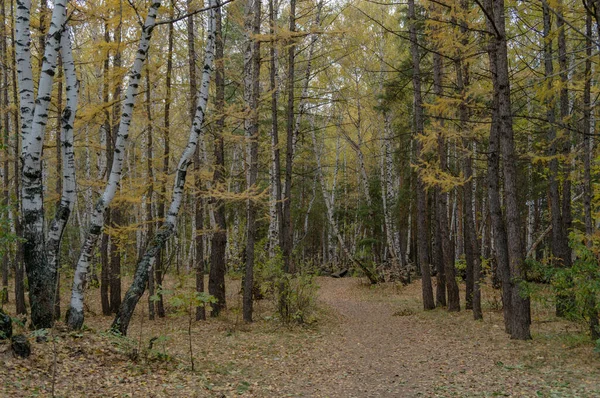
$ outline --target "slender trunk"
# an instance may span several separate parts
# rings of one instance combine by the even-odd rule
[[[438,221],[441,240],[441,249],[443,260],[446,283],[447,299],[448,311],[453,312],[460,311],[460,298],[458,286],[456,279],[456,271],[454,263],[455,257],[452,249],[452,245],[446,209],[448,205],[448,192],[438,188],[437,197],[437,223]],[[434,92],[439,99],[443,96],[442,79],[443,67],[440,53],[434,53],[433,58],[434,86]],[[447,161],[447,149],[446,140],[443,132],[439,132],[437,139],[437,146],[441,172],[446,173],[448,168]],[[444,127],[443,121],[440,121],[442,131]],[[420,240],[427,235],[420,235]],[[467,289],[472,288],[467,282]],[[420,222],[420,226],[425,224]]]
[[[214,208],[215,230],[212,236],[211,244],[209,284],[209,293],[216,298],[217,302],[212,305],[211,317],[218,316],[221,310],[226,307],[225,280],[226,266],[225,262],[227,241],[227,229],[224,202],[220,197],[211,197],[211,202]],[[225,88],[224,71],[224,48],[222,28],[222,13],[220,7],[216,11],[216,41],[215,45],[216,59],[216,71],[215,75],[216,91],[216,112],[219,117],[216,124],[214,149],[215,161],[213,180],[213,187],[225,189],[225,158],[223,132],[225,120],[225,105],[224,92]],[[232,168],[235,163],[235,158],[232,164]]]
[[[571,256],[572,254],[569,245],[569,235],[572,226],[571,203],[571,188],[569,156],[571,144],[569,126],[569,113],[568,69],[565,26],[562,14],[563,8],[562,1],[559,1],[557,9],[557,19],[556,23],[558,32],[557,44],[558,52],[559,73],[561,82],[559,100],[560,122],[561,130],[560,134],[559,147],[565,160],[562,166],[562,203],[560,209],[561,215],[560,220],[561,224],[558,231],[560,242],[560,248],[561,252],[559,256],[560,266],[566,268],[570,268],[572,264]],[[559,293],[557,297],[556,310],[556,316],[565,316],[575,310],[575,297],[569,293]],[[570,279],[568,284],[573,285]]]
[[[530,330],[530,300],[521,285],[525,278],[524,267],[524,251],[522,237],[521,218],[519,212],[519,207],[517,177],[517,155],[515,151],[514,137],[512,121],[508,59],[508,50],[505,26],[505,12],[503,0],[496,0],[493,4],[493,12],[495,25],[497,30],[496,47],[496,79],[494,89],[498,98],[498,132],[503,163],[503,169],[506,215],[508,254],[510,269],[511,287],[511,338],[522,340],[531,339]]]
[[[200,293],[204,293],[204,243],[203,238],[204,216],[204,203],[201,192],[202,188],[202,181],[200,177],[200,170],[201,166],[200,151],[196,150],[194,157],[195,171],[196,171],[195,182],[196,193],[194,211],[196,232],[194,245],[195,249],[195,262],[196,292]],[[195,104],[197,100],[196,56],[195,45],[195,25],[194,16],[190,15],[187,19],[188,62],[188,66],[190,78],[190,117],[192,124],[194,119],[195,109]],[[196,308],[195,320],[206,320],[205,307],[201,305]],[[192,4],[191,0],[187,0],[188,12],[192,11]],[[216,69],[219,70],[218,62],[221,60],[216,60]]]
[[[499,92],[496,88],[493,93],[492,118],[489,138],[488,157],[488,174],[487,178],[490,214],[497,271],[502,287],[503,313],[506,333],[512,334],[513,327],[512,322],[512,287],[509,260],[507,236],[500,199],[501,192],[500,183],[500,131]],[[493,32],[488,44],[489,63],[494,87],[498,87],[498,64],[497,60],[498,46],[498,39]],[[486,0],[485,8],[493,20],[488,20],[488,27],[491,33],[495,24],[491,0]]]
[[[435,308],[430,271],[429,244],[429,239],[427,225],[427,197],[425,184],[421,176],[418,174],[416,192],[417,197],[418,247],[418,256],[422,277],[422,286],[423,306],[426,311]],[[417,32],[415,10],[415,0],[408,0],[408,17],[410,21],[410,43],[413,70],[412,85],[413,83],[414,99],[413,105],[414,113],[414,121],[416,144],[416,157],[418,161],[421,157],[422,145],[418,138],[423,134],[424,126],[424,120],[421,88],[420,59],[417,40]],[[446,279],[450,279],[450,275],[446,274]]]
[[[146,158],[147,166],[147,179],[149,184],[146,195],[146,210],[145,219],[147,231],[144,244],[142,246],[144,250],[149,245],[154,234],[153,199],[154,188],[153,145],[153,123],[151,95],[152,91],[152,87],[150,78],[149,63],[149,58],[146,65],[146,112],[147,124],[146,128],[147,136]],[[154,299],[155,291],[155,285],[153,275],[153,270],[149,270],[148,289],[148,301],[149,319],[154,321],[155,315],[155,303]],[[143,252],[139,252],[139,258],[141,258]]]
[[[172,22],[168,26],[167,63],[166,67],[165,86],[164,115],[163,126],[164,124],[163,134],[164,140],[163,175],[161,189],[161,201],[159,207],[159,218],[163,219],[165,215],[166,187],[166,177],[168,173],[169,166],[170,146],[170,112],[172,93],[173,50],[174,44],[174,26]],[[164,277],[165,267],[163,260],[165,254],[163,249],[159,255],[155,264],[155,281],[156,285],[159,290],[158,299],[156,302],[156,310],[158,317],[165,318],[164,298],[162,292],[162,285]],[[169,8],[169,18],[174,19],[174,2],[171,0]],[[178,260],[177,264],[181,263]]]
[[[587,246],[591,248],[593,244],[591,237],[594,233],[594,226],[591,205],[593,195],[592,176],[591,172],[593,148],[590,141],[591,129],[591,97],[592,63],[591,59],[592,53],[592,18],[589,12],[586,16],[586,45],[585,78],[583,98],[583,135],[584,157],[584,171],[583,186],[585,230],[587,239]],[[591,337],[593,341],[600,339],[600,324],[596,307],[596,298],[591,294],[586,303],[586,311],[588,317]]]
[[[278,99],[279,95],[278,76],[278,52],[275,44],[275,40],[272,40],[270,48],[269,81],[270,85],[269,89],[271,93],[271,131],[272,147],[271,184],[272,184],[270,240],[270,255],[274,256],[274,250],[275,246],[280,244],[283,234],[283,212],[281,198],[282,194],[281,177],[281,167],[279,141],[278,110]],[[277,4],[274,4],[274,0],[269,0],[269,35],[275,36],[275,23],[277,16]]]
[[[21,131],[19,121],[19,114],[20,106],[18,110],[19,96],[20,91],[18,85],[17,68],[13,67],[11,75],[13,92],[12,101],[15,108],[13,115],[14,143],[13,159],[14,185],[14,189],[15,231],[17,236],[22,236],[23,232],[22,229],[21,195],[20,178],[21,174],[20,153],[20,141],[19,139]],[[24,266],[23,243],[19,240],[16,244],[16,248],[14,260],[15,284],[15,301],[16,313],[20,315],[27,315],[27,309],[25,300],[24,273]],[[17,45],[16,40],[15,29],[11,29],[11,33],[12,52],[11,50],[12,65],[17,65],[16,50]],[[15,20],[14,3],[12,0],[10,6],[11,19],[13,22],[13,26],[16,26]],[[33,93],[26,92],[25,95],[33,95]],[[26,90],[29,83],[25,83]]]
[[[291,204],[292,172],[295,141],[294,132],[295,128],[294,121],[294,105],[295,57],[296,47],[295,40],[291,39],[288,50],[287,89],[287,111],[286,128],[287,132],[286,143],[285,185],[283,199],[283,233],[281,237],[282,241],[280,245],[283,251],[284,267],[284,272],[294,272],[292,261],[291,259],[293,236],[291,212]],[[290,0],[289,23],[289,31],[292,35],[296,30],[296,0]]]
[[[246,113],[244,124],[246,139],[247,187],[249,194],[247,201],[247,230],[246,253],[243,299],[243,318],[245,322],[252,322],[254,281],[254,250],[256,235],[256,221],[257,205],[254,197],[258,173],[258,128],[260,61],[260,42],[255,38],[260,32],[260,20],[261,4],[260,0],[247,0],[245,14],[245,30],[244,77],[244,98],[246,106]]]
[[[125,144],[129,135],[129,129],[133,115],[133,111],[141,77],[141,70],[146,57],[152,32],[160,2],[157,0],[150,6],[146,20],[142,29],[142,33],[134,63],[129,76],[129,82],[123,105],[118,134],[115,141],[115,154],[110,174],[105,190],[96,205],[90,220],[90,226],[77,263],[73,284],[71,300],[71,307],[68,313],[67,322],[71,329],[81,329],[84,319],[83,308],[83,302],[86,277],[96,243],[102,231],[105,212],[116,193],[121,177],[125,150]]]
[[[9,76],[9,60],[7,48],[7,39],[5,30],[7,25],[5,16],[6,9],[4,0],[0,0],[0,25],[2,30],[0,33],[0,57],[1,77],[0,84],[3,88],[0,99],[1,103],[0,107],[1,109],[0,113],[2,117],[0,121],[3,131],[1,138],[4,153],[3,166],[3,196],[2,201],[4,214],[2,216],[8,218],[9,214],[10,198],[9,173],[9,130],[10,126],[9,119],[9,103],[8,98]],[[0,294],[0,304],[8,303],[9,299],[8,291],[9,273],[9,247],[4,247],[0,249],[3,250],[2,269],[2,291]]]
[[[209,94],[209,89],[215,54],[216,18],[216,11],[217,5],[216,0],[211,0],[209,4],[211,8],[209,11],[207,36],[201,80],[195,116],[190,131],[188,142],[178,163],[171,201],[166,219],[137,265],[133,281],[125,296],[111,327],[112,331],[126,336],[128,327],[136,305],[143,294],[146,287],[149,272],[158,253],[175,230],[177,218],[183,197],[187,170],[192,161],[194,153],[197,149],[200,137],[203,132],[203,127]]]
[[[109,298],[109,307],[111,313],[116,313],[120,305],[121,297],[121,259],[120,250],[117,233],[113,233],[109,238],[110,242],[109,249],[110,254],[108,271],[110,291]],[[107,136],[107,148],[110,140],[110,150],[106,150],[109,158],[108,164],[112,166],[115,160],[115,140],[119,133],[119,107],[115,105],[112,110],[112,121],[111,132]],[[122,53],[121,49],[122,29],[121,22],[115,27],[114,38],[117,49],[114,58],[114,72],[118,72],[122,65]],[[113,231],[117,232],[122,221],[122,210],[118,205],[106,212],[108,216],[105,220],[105,223],[109,223],[112,227]],[[120,99],[122,90],[120,81],[114,85],[113,101]]]
[[[469,139],[465,136],[462,141],[466,152],[463,158],[463,164],[465,183],[462,190],[465,220],[464,221],[464,227],[465,255],[467,263],[470,263],[471,274],[472,286],[471,294],[466,297],[468,302],[470,300],[474,318],[476,320],[482,319],[480,279],[481,279],[481,258],[477,236],[477,229],[475,221],[476,215],[474,211],[474,197],[473,181],[474,177],[473,168],[473,151]],[[467,133],[467,125],[469,121],[469,115],[466,100],[466,89],[469,85],[468,72],[468,65],[463,65],[461,59],[456,63],[457,77],[457,87],[462,100],[459,109],[460,127],[464,135]]]

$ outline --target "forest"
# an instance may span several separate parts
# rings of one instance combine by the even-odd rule
[[[597,396],[600,371],[600,190],[600,154],[595,126],[600,80],[595,78],[600,58],[600,0],[152,0],[0,0],[0,390],[6,396],[535,396]],[[70,374],[75,368],[92,372],[78,378]]]

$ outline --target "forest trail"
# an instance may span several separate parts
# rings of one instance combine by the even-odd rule
[[[504,332],[497,292],[485,285],[483,297],[484,320],[475,322],[470,311],[450,314],[443,309],[424,312],[421,307],[421,287],[419,281],[404,287],[389,283],[372,286],[362,279],[317,277],[319,314],[315,326],[285,327],[273,320],[272,301],[257,301],[255,324],[242,323],[235,298],[240,289],[239,280],[229,280],[228,290],[231,307],[220,318],[192,324],[195,370],[190,369],[188,321],[184,315],[171,312],[168,317],[149,322],[140,305],[129,337],[125,339],[105,334],[113,318],[100,316],[100,300],[91,302],[86,331],[79,333],[57,330],[56,397],[152,397],[156,398],[297,397],[365,398],[370,397],[600,397],[600,358],[579,325],[554,318],[553,308],[536,305],[532,328],[534,340],[530,341],[511,341]],[[52,344],[31,338],[33,356],[24,360],[13,358],[8,345],[0,343],[0,397],[50,396],[54,353]],[[155,336],[163,336],[153,349],[144,349]]]
[[[323,331],[323,338],[312,347],[306,347],[301,359],[306,369],[289,382],[294,390],[289,392],[293,396],[330,397],[496,396],[600,396],[597,384],[599,369],[595,362],[583,363],[564,355],[548,354],[550,341],[543,338],[528,342],[509,340],[502,330],[500,316],[487,314],[483,322],[472,322],[470,311],[451,315],[441,309],[425,313],[420,310],[416,298],[420,288],[417,283],[405,288],[372,288],[351,278],[340,279],[320,278],[319,300],[332,310],[339,322],[331,330]]]

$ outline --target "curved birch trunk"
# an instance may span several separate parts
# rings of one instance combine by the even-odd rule
[[[203,68],[195,115],[187,145],[179,161],[173,190],[172,199],[164,222],[154,238],[147,248],[142,258],[137,266],[133,281],[125,296],[111,327],[112,331],[125,336],[134,310],[146,287],[148,276],[157,254],[162,248],[175,229],[178,214],[182,202],[188,166],[193,162],[193,156],[197,148],[200,137],[203,132],[203,127],[209,94],[209,89],[215,55],[216,19],[216,9],[218,5],[216,0],[210,0],[210,8],[208,21],[207,38]]]
[[[156,0],[150,6],[142,31],[141,37],[133,66],[129,74],[129,83],[123,104],[118,133],[116,137],[113,162],[108,182],[102,195],[96,204],[91,216],[89,229],[78,260],[76,267],[69,310],[67,314],[67,324],[72,329],[78,329],[82,327],[84,318],[83,309],[84,292],[86,277],[88,273],[93,252],[104,225],[104,215],[116,193],[121,178],[121,174],[125,153],[125,145],[127,141],[137,94],[141,77],[142,66],[145,61],[160,2]]]
[[[22,181],[21,192],[23,223],[22,236],[24,240],[24,263],[28,276],[31,310],[31,320],[34,328],[47,328],[53,326],[54,314],[54,295],[56,276],[56,268],[49,267],[45,247],[43,197],[42,153],[45,129],[48,118],[48,109],[51,98],[52,88],[61,40],[61,34],[66,17],[66,0],[56,0],[47,37],[35,104],[33,100],[33,78],[30,49],[30,13],[31,1],[17,1],[16,42],[16,56],[22,119],[22,147],[21,151],[22,171],[21,177]]]

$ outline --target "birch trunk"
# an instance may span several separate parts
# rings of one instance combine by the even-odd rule
[[[129,324],[137,303],[144,292],[147,282],[150,269],[158,253],[175,230],[177,218],[183,197],[187,170],[192,161],[194,153],[198,148],[199,139],[202,134],[209,94],[209,89],[215,54],[216,18],[216,9],[218,5],[216,0],[210,0],[210,8],[209,12],[206,47],[196,111],[189,138],[178,164],[171,201],[166,219],[137,265],[136,270],[132,284],[128,290],[111,327],[112,331],[126,336]]]
[[[129,82],[122,109],[118,132],[115,143],[114,158],[109,178],[103,194],[96,204],[90,219],[90,226],[77,263],[73,284],[70,306],[67,316],[67,324],[72,329],[81,329],[84,319],[83,306],[85,282],[96,243],[103,229],[104,215],[116,193],[121,178],[125,152],[125,147],[129,134],[129,129],[132,119],[133,111],[140,84],[142,67],[146,57],[160,2],[156,0],[151,5],[142,29],[141,37],[133,66],[129,74]]]
[[[28,277],[31,309],[31,323],[36,328],[49,328],[54,324],[54,295],[57,269],[49,267],[44,232],[43,187],[42,152],[52,88],[60,44],[66,16],[66,0],[59,0],[55,2],[45,48],[35,104],[33,100],[33,78],[30,53],[30,0],[17,1],[16,40],[16,57],[21,105],[22,129],[22,140],[21,159],[22,165],[21,182],[21,196],[23,220],[22,230],[24,262]]]
[[[58,285],[58,271],[60,263],[60,246],[65,228],[74,207],[76,196],[76,180],[73,135],[75,115],[78,107],[78,99],[79,83],[77,79],[75,67],[68,30],[64,29],[61,35],[60,51],[65,80],[66,104],[61,116],[61,130],[60,135],[62,167],[61,199],[54,218],[50,224],[46,245],[47,249],[48,267],[55,270],[57,274],[56,284]],[[56,301],[58,292],[54,292],[53,296]]]

